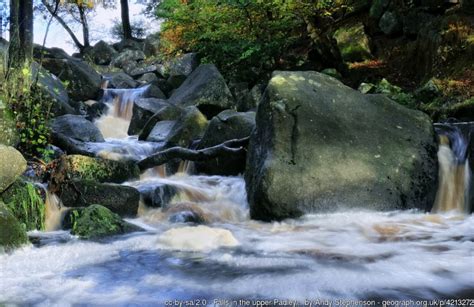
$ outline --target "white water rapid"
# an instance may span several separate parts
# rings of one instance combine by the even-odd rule
[[[240,177],[200,176],[186,174],[184,166],[181,172],[167,177],[163,171],[147,172],[140,180],[123,183],[141,190],[157,191],[153,197],[166,198],[168,203],[164,208],[152,208],[142,204],[137,218],[128,221],[142,227],[143,231],[96,241],[82,241],[64,231],[30,233],[40,238],[40,242],[0,256],[0,304],[54,306],[91,305],[98,306],[163,306],[172,302],[192,302],[210,306],[232,306],[232,300],[243,300],[251,305],[260,300],[291,299],[308,306],[310,301],[343,299],[366,300],[371,306],[382,305],[382,299],[412,300],[412,306],[418,306],[415,301],[474,297],[474,217],[458,210],[444,210],[441,205],[431,214],[415,211],[374,212],[366,211],[353,211],[308,215],[298,219],[267,223],[250,220],[244,180]],[[125,125],[110,126],[118,117],[110,113],[96,123],[103,132],[117,128],[120,133],[110,132],[101,154],[119,159],[125,156],[142,157],[160,147],[156,144],[144,143],[123,134],[130,116],[123,118]],[[445,182],[450,175],[444,170],[443,151],[453,151],[452,147],[440,147],[441,172]],[[185,222],[188,218],[199,219],[205,225],[197,226]],[[438,205],[443,198],[451,200],[459,198],[438,195]],[[165,187],[173,192],[167,194],[158,188]],[[121,152],[117,149],[128,147],[135,149]],[[449,205],[447,209],[459,208]]]

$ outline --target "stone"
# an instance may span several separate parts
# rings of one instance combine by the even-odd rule
[[[168,148],[176,146],[187,147],[191,145],[195,140],[202,138],[206,129],[208,125],[207,119],[199,110],[199,109],[193,106],[190,106],[183,109],[180,117],[176,121],[171,128],[169,133],[164,140],[165,144],[165,148]]]
[[[364,30],[364,25],[360,22],[356,23],[356,24],[348,26],[344,26],[338,29],[334,34],[334,38],[335,38],[342,57],[344,61],[349,62],[359,62],[367,60],[372,58],[372,57],[369,39]]]
[[[130,76],[135,77],[133,78],[138,78],[148,73],[153,73],[157,72],[157,67],[154,65],[147,65],[145,66],[139,66],[134,69],[130,71]]]
[[[157,81],[158,81],[158,77],[153,73],[145,73],[145,74],[138,78],[137,80],[138,82],[146,84],[147,83],[151,83]]]
[[[15,148],[3,145],[0,145],[0,193],[4,192],[8,187],[12,184],[23,174],[27,167],[27,164],[25,159],[20,152],[15,149]]]
[[[92,157],[79,155],[68,155],[55,162],[57,165],[51,175],[52,179],[57,181],[64,178],[69,179],[74,179],[114,183],[122,183],[126,181],[139,178],[140,172],[134,161],[121,161],[109,160],[96,157]]]
[[[86,180],[72,180],[62,185],[58,195],[65,207],[86,207],[95,204],[100,204],[123,217],[135,217],[137,213],[140,197],[139,193],[135,188],[123,185],[108,183],[102,183]]]
[[[171,201],[179,192],[177,188],[171,185],[165,184],[161,184],[152,186],[144,185],[138,187],[142,200],[147,207],[156,208],[163,208],[167,206]]]
[[[132,78],[132,77],[127,74],[123,72],[115,72],[117,73],[113,73],[105,74],[105,79],[108,80],[109,86],[109,87],[119,89],[126,89],[135,88],[137,87],[139,83]]]
[[[168,81],[174,88],[178,88],[186,79],[200,64],[200,60],[197,53],[187,53],[180,56],[165,64],[168,67],[167,72],[168,77],[169,75]]]
[[[382,15],[382,16],[379,22],[379,27],[383,33],[390,36],[394,36],[402,33],[402,25],[396,13],[388,11]]]
[[[148,88],[143,94],[143,98],[149,98],[164,99],[168,98],[166,96],[160,88],[154,83],[150,83],[143,86],[148,86]]]
[[[205,133],[198,145],[196,149],[201,149],[218,145],[228,140],[245,138],[249,136],[255,127],[255,112],[238,112],[231,110],[227,110],[220,113],[211,120]],[[245,169],[246,159],[246,154],[244,152],[239,156],[226,157],[226,156],[202,162],[195,162],[195,167],[197,172],[212,175],[234,176],[243,173]]]
[[[5,251],[9,251],[22,245],[27,244],[28,240],[26,231],[17,220],[4,204],[0,202],[0,252]]]
[[[431,120],[424,113],[406,108],[381,95],[364,95],[344,85],[335,79],[316,72],[286,72],[278,71],[273,74],[257,112],[256,127],[249,144],[245,177],[252,218],[266,221],[297,217],[307,213],[316,213],[359,208],[371,210],[393,210],[417,208],[423,210],[430,210],[436,193],[437,169],[436,144]]]
[[[162,108],[151,117],[146,123],[139,135],[139,140],[146,140],[155,142],[159,142],[150,137],[151,133],[154,129],[157,123],[164,121],[169,121],[174,123],[176,121],[181,117],[183,109],[171,104],[167,106]],[[166,136],[169,132],[168,129]],[[165,140],[160,140],[163,141]]]
[[[92,61],[93,62],[98,65],[109,65],[113,59],[118,53],[114,48],[102,40],[101,40],[92,47],[86,54]]]
[[[129,50],[129,49],[124,51],[119,54],[112,60],[111,65],[118,68],[123,68],[129,63],[131,63],[144,60],[145,59],[145,55],[142,51],[138,50]],[[133,71],[133,69],[130,70]]]
[[[133,108],[133,113],[129,127],[128,132],[129,135],[134,135],[139,134],[149,119],[161,109],[170,105],[166,100],[154,98],[142,98],[134,102]]]
[[[415,97],[425,103],[429,103],[431,102],[442,95],[442,91],[441,90],[437,84],[435,79],[430,79],[421,87],[415,91]]]
[[[67,91],[71,99],[78,101],[85,101],[98,98],[101,89],[102,79],[100,75],[91,67],[85,62],[81,60],[72,58],[71,57],[67,59],[45,59],[43,62],[43,67],[58,77],[63,82],[67,83]]]
[[[114,235],[123,234],[131,231],[135,228],[121,219],[119,215],[114,213],[106,207],[97,204],[81,209],[74,209],[67,213],[67,221],[71,228],[71,234],[79,236],[82,239],[97,239]]]
[[[160,34],[158,31],[157,33],[151,34],[149,35],[145,38],[143,51],[147,57],[153,56],[157,56],[159,54],[160,46]]]
[[[76,112],[73,107],[69,103],[69,96],[67,91],[60,79],[53,74],[49,72],[37,63],[33,62],[31,65],[31,80],[37,80],[36,86],[35,88],[40,92],[41,98],[46,100],[52,103],[51,112],[52,110],[53,115],[58,116],[66,114],[75,114]]]
[[[171,96],[169,100],[172,103],[179,106],[196,106],[204,114],[209,118],[211,118],[226,109],[235,108],[235,101],[223,77],[213,64],[203,64],[193,71],[186,80]]]
[[[105,141],[99,129],[90,121],[79,115],[74,115],[68,114],[66,115],[60,116],[53,119],[51,124],[51,128],[54,132],[59,133],[79,141],[88,142],[103,142]]]
[[[342,75],[334,68],[327,68],[323,70],[322,69],[321,73],[332,77],[337,79],[340,80],[342,79]]]

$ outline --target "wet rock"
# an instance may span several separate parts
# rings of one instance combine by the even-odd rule
[[[134,135],[139,134],[149,119],[161,109],[170,105],[166,100],[154,98],[142,98],[134,102],[133,108],[133,113],[129,127],[128,132],[129,135]]]
[[[437,170],[436,146],[433,128],[429,117],[420,112],[408,109],[381,95],[364,95],[344,85],[335,79],[315,72],[275,72],[266,90],[265,95],[257,111],[257,125],[250,142],[245,177],[252,218],[269,221],[299,216],[306,213],[334,211],[343,208],[363,208],[373,210],[390,210],[416,208],[429,210],[433,203],[436,190]]]
[[[142,200],[146,206],[153,208],[159,208],[167,206],[175,196],[178,192],[177,188],[171,185],[165,184],[161,184],[153,186],[142,186],[138,188],[141,196]]]
[[[176,146],[187,147],[193,143],[193,141],[202,138],[207,127],[208,123],[207,119],[195,106],[191,106],[183,109],[181,115],[178,120],[174,123],[170,131],[165,140],[165,147],[168,148]]]
[[[28,242],[26,230],[24,229],[18,221],[2,202],[0,202],[0,251],[8,251],[21,246]]]
[[[21,179],[18,179],[7,189],[0,195],[0,198],[6,205],[10,211],[20,223],[24,229],[28,231],[35,230],[44,230],[45,224],[45,203],[43,198],[44,192],[42,189],[29,182],[27,182]]]
[[[100,65],[109,65],[114,57],[118,54],[116,50],[111,46],[102,40],[97,43],[89,50],[87,51],[86,56],[90,58],[95,64]]]
[[[168,136],[171,132],[173,128],[177,121],[165,120],[164,121],[160,121],[156,123],[146,139],[147,141],[152,142],[165,142]]]
[[[223,77],[214,65],[210,64],[199,65],[199,67],[193,71],[182,85],[174,92],[170,98],[170,102],[179,106],[195,106],[199,108],[199,110],[209,118],[211,118],[226,109],[236,108],[235,103],[232,95]]]
[[[96,102],[94,103],[86,106],[86,115],[87,113],[86,119],[90,121],[93,121],[98,118],[105,114],[108,108],[107,104],[103,102]]]
[[[102,183],[86,180],[71,180],[62,185],[58,193],[57,193],[65,207],[87,207],[94,204],[100,204],[121,216],[133,217],[137,214],[140,196],[138,191],[132,187],[117,184],[107,183]]]
[[[402,33],[402,25],[396,13],[387,11],[383,14],[379,22],[379,27],[383,33],[390,36],[394,36]]]
[[[342,57],[344,61],[349,62],[357,62],[367,60],[372,58],[370,46],[369,39],[365,32],[363,24],[360,22],[354,25],[341,27],[334,34],[334,38],[335,38]]]
[[[106,207],[99,205],[93,205],[86,208],[80,209],[74,209],[67,213],[67,222],[71,227],[71,234],[79,236],[82,239],[96,239],[108,236],[122,234],[136,230],[136,227],[122,220],[120,216],[114,213]]]
[[[19,176],[21,176],[26,169],[27,165],[26,161],[20,152],[15,149],[15,148],[3,145],[0,145],[0,193],[4,192],[7,188],[17,180]]]
[[[145,98],[149,98],[166,99],[167,97],[159,87],[153,83],[151,83],[144,86],[148,86],[148,89],[143,93],[143,97]]]
[[[239,112],[227,110],[220,113],[211,120],[205,133],[196,149],[201,149],[217,145],[229,140],[245,138],[249,136],[255,127],[255,112]],[[218,158],[203,162],[195,162],[195,167],[197,172],[213,175],[222,175],[226,176],[242,174],[245,171],[246,155],[244,152],[241,156],[224,157]]]
[[[45,59],[43,62],[43,66],[49,71],[58,77],[62,81],[68,83],[67,92],[72,99],[78,101],[85,101],[91,99],[95,99],[99,96],[102,80],[100,75],[85,62],[71,57],[67,59]]]
[[[139,135],[139,140],[145,140],[158,142],[151,137],[152,132],[157,124],[162,121],[172,121],[173,123],[181,117],[182,112],[182,108],[181,108],[171,104],[161,109],[152,116],[146,123]],[[170,132],[168,131],[166,135]]]
[[[65,115],[57,117],[52,120],[51,127],[54,132],[61,133],[73,139],[85,142],[103,142],[105,141],[99,129],[90,121],[81,116],[77,115]]]
[[[123,72],[120,72],[116,73],[110,73],[105,75],[105,77],[108,81],[109,83],[109,87],[119,89],[127,89],[134,88],[138,86],[138,82],[133,79],[132,77],[127,74]]]
[[[168,221],[172,223],[184,223],[205,224],[211,222],[210,217],[208,217],[206,213],[197,205],[193,203],[189,203],[183,202],[185,203],[180,203],[174,204],[164,209],[164,213],[168,215]]]
[[[78,155],[69,155],[62,158],[54,163],[58,164],[52,174],[52,178],[57,181],[72,179],[91,180],[91,181],[104,182],[121,183],[133,179],[139,178],[140,172],[138,168],[133,161],[121,161],[109,160],[93,157]],[[61,185],[61,182],[56,183]]]
[[[42,98],[52,103],[51,112],[56,116],[67,114],[75,114],[76,112],[73,107],[69,103],[69,96],[67,91],[62,82],[56,76],[52,74],[35,62],[31,64],[32,77],[31,75],[32,80],[37,80],[36,87],[40,94]]]
[[[158,77],[153,73],[145,73],[145,74],[138,78],[137,81],[141,83],[151,83],[157,81],[158,81]]]

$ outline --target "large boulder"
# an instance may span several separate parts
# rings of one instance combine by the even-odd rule
[[[115,73],[110,73],[105,75],[105,78],[108,82],[109,87],[119,89],[127,89],[134,88],[138,86],[138,82],[133,79],[132,77],[127,74],[123,72],[113,72]]]
[[[214,65],[210,64],[199,65],[199,67],[193,71],[182,85],[174,92],[170,98],[170,102],[182,106],[195,106],[199,108],[199,110],[209,118],[211,118],[226,109],[230,109],[235,107],[234,99],[223,77]]]
[[[279,220],[308,213],[333,211],[343,208],[361,208],[375,210],[390,210],[416,208],[427,210],[432,206],[436,190],[437,170],[435,137],[430,118],[421,112],[408,109],[381,95],[364,95],[344,85],[334,78],[319,73],[309,72],[275,72],[266,90],[265,95],[258,108],[256,130],[252,135],[249,147],[245,177],[252,218],[263,220]]]
[[[133,112],[131,120],[128,131],[128,135],[134,135],[139,134],[149,119],[161,109],[170,105],[166,100],[153,98],[141,98],[134,102],[133,108]]]
[[[2,202],[0,202],[0,252],[4,251],[8,251],[12,249],[20,246],[27,243],[28,241],[26,230],[24,229],[18,221]]]
[[[177,121],[181,116],[183,109],[180,107],[171,104],[162,108],[151,117],[146,123],[139,135],[139,140],[146,140],[154,142],[159,142],[151,136],[156,127],[158,123],[166,121],[172,123],[170,128],[166,134],[158,141],[164,141],[164,139],[168,133],[175,121]]]
[[[54,162],[57,166],[52,174],[52,179],[59,183],[64,179],[75,179],[88,180],[102,182],[121,183],[131,179],[138,179],[140,172],[134,161],[121,161],[109,160],[93,157],[78,155],[63,156],[59,161]]]
[[[363,61],[372,58],[372,56],[370,48],[369,39],[365,32],[363,24],[360,22],[354,25],[342,27],[337,30],[334,34],[334,38],[335,38],[343,60],[348,62]]]
[[[12,184],[17,180],[19,176],[23,174],[26,169],[27,165],[26,161],[20,152],[15,149],[15,148],[3,145],[0,145],[0,194],[4,191]]]
[[[79,236],[82,239],[96,239],[108,236],[126,233],[135,229],[133,226],[123,221],[121,217],[104,206],[98,205],[93,205],[86,208],[74,209],[67,213],[67,222],[71,227],[71,234]]]
[[[64,82],[68,83],[67,90],[70,97],[77,101],[86,101],[90,99],[95,99],[99,96],[102,82],[101,77],[97,72],[84,61],[70,57],[67,59],[45,59],[43,62],[43,66],[49,71],[55,75]]]
[[[42,99],[45,99],[52,103],[52,107],[51,110],[55,116],[67,114],[73,114],[77,112],[74,109],[69,103],[69,96],[67,91],[62,82],[54,75],[49,72],[37,63],[33,62],[31,66],[31,79],[35,81],[37,80],[36,89],[40,94]]]
[[[46,58],[62,59],[66,59],[70,57],[63,49],[54,47],[50,48],[48,48],[38,44],[34,44],[33,47],[33,58],[36,60],[40,60]]]
[[[197,149],[201,149],[217,145],[229,140],[245,138],[249,136],[255,127],[255,112],[249,112],[241,113],[231,110],[226,110],[217,115],[211,120],[207,129],[203,137],[197,147]],[[240,156],[222,157],[203,162],[196,162],[195,167],[197,172],[213,175],[237,175],[244,172],[246,160],[246,154],[242,153]]]
[[[165,143],[165,147],[172,147],[176,146],[187,147],[191,145],[195,140],[202,138],[207,127],[208,123],[207,119],[195,106],[190,106],[183,109],[181,115],[178,120],[175,121],[171,127],[169,133],[166,137],[164,141]]]
[[[89,50],[88,50],[86,55],[96,64],[99,65],[106,65],[110,64],[113,59],[117,54],[117,51],[111,46],[102,40],[97,43]]]
[[[85,142],[103,142],[105,141],[99,129],[90,121],[79,115],[74,115],[68,114],[66,115],[60,116],[53,119],[51,125],[53,132],[60,133],[69,137],[73,139]]]
[[[94,204],[100,204],[121,216],[127,216],[132,217],[136,216],[138,210],[140,195],[138,191],[132,187],[117,184],[107,183],[102,183],[86,180],[71,180],[62,185],[58,193],[57,193],[65,207],[87,207]]]
[[[167,72],[169,76],[168,81],[174,88],[178,88],[186,79],[200,64],[200,60],[197,53],[187,53],[177,58],[166,64],[168,70]]]

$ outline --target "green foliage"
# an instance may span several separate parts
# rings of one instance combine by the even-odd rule
[[[45,205],[38,189],[33,184],[20,181],[17,181],[2,194],[3,201],[12,213],[18,220],[26,231],[33,230],[44,230],[45,226]]]
[[[7,74],[0,77],[0,100],[6,107],[9,116],[15,120],[20,137],[19,149],[24,153],[31,156],[46,155],[50,154],[46,148],[50,133],[50,129],[47,124],[48,120],[52,116],[51,109],[52,105],[51,101],[44,99],[40,92],[34,90],[36,81],[32,76],[31,70],[29,64],[25,64],[22,68],[10,68]]]
[[[261,75],[277,66],[282,61],[285,50],[297,42],[304,34],[304,22],[289,10],[275,5],[269,1],[247,0],[228,0],[224,1],[200,0],[191,1],[171,0],[164,0],[158,5],[157,12],[158,16],[166,20],[163,25],[161,35],[164,52],[169,55],[174,55],[192,50],[200,53],[203,57],[202,61],[215,63],[226,76],[237,76],[250,79]]]
[[[384,94],[393,100],[404,106],[411,108],[416,108],[418,104],[416,100],[412,94],[404,92],[400,87],[393,85],[384,78],[375,86],[375,93]]]

